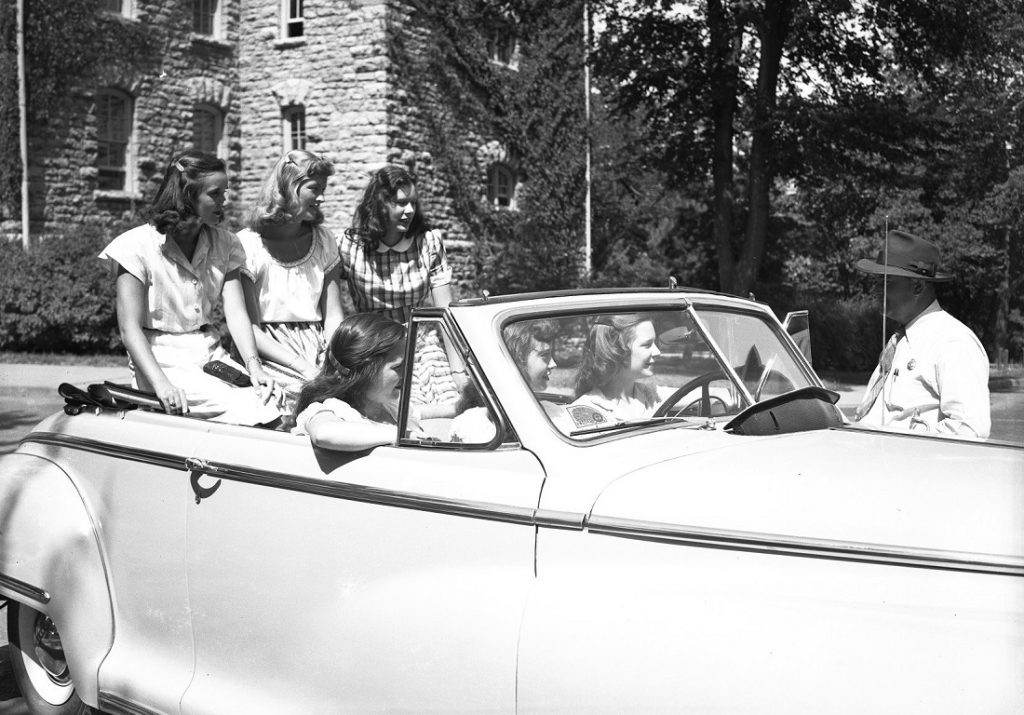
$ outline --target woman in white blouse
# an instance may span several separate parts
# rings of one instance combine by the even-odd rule
[[[246,253],[246,262],[242,269],[242,283],[250,316],[255,326],[256,345],[267,371],[284,391],[283,413],[290,414],[302,384],[315,376],[323,361],[326,341],[343,318],[339,282],[340,258],[335,237],[322,225],[324,217],[320,208],[328,177],[335,172],[331,163],[307,151],[295,150],[284,154],[267,176],[244,229],[238,235]]]
[[[224,217],[227,182],[225,163],[213,155],[188,150],[171,160],[149,212],[149,222],[117,236],[99,256],[116,264],[117,314],[121,338],[127,350],[135,387],[154,392],[168,414],[184,414],[238,424],[267,424],[278,418],[277,407],[267,404],[275,390],[271,379],[263,370],[256,352],[252,326],[247,315],[238,273],[246,257],[236,235],[220,227]],[[222,298],[226,324],[254,387],[237,387],[204,372],[203,366],[212,361],[232,362],[212,325],[214,309]]]
[[[309,435],[313,445],[321,448],[354,451],[394,443],[397,435],[396,426],[401,391],[405,352],[405,328],[400,324],[379,314],[363,313],[350,316],[343,320],[330,340],[323,366],[316,377],[302,388],[297,400],[293,433]],[[415,423],[415,416],[410,416],[410,421]]]

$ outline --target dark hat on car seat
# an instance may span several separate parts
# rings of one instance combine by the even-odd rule
[[[871,274],[899,276],[935,282],[943,282],[953,280],[951,275],[938,272],[940,257],[938,248],[930,242],[903,231],[894,230],[888,232],[885,248],[879,252],[877,260],[861,259],[854,265],[857,270]]]

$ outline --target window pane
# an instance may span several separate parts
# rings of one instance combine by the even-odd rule
[[[199,34],[210,35],[214,35],[217,6],[218,0],[193,0],[193,31]]]
[[[515,189],[515,178],[510,169],[502,164],[495,164],[489,169],[488,196],[492,205],[501,208],[510,208],[513,204]]]
[[[99,170],[99,188],[104,189],[123,190],[125,186],[125,179],[130,128],[129,105],[127,99],[115,93],[98,93],[96,99],[97,153],[96,165]]]
[[[102,0],[101,9],[118,14],[122,14],[122,10],[123,0]]]
[[[301,37],[304,33],[304,25],[303,21],[304,15],[303,0],[286,0],[287,7],[286,16],[286,37]]]
[[[193,115],[193,145],[195,149],[218,155],[220,142],[220,122],[218,114],[209,108],[195,108]]]
[[[306,131],[305,112],[303,108],[295,108],[288,111],[285,117],[286,151],[306,149]]]

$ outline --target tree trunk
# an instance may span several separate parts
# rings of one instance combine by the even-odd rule
[[[712,200],[713,232],[718,258],[719,284],[722,290],[728,291],[735,281],[736,263],[732,245],[734,200],[733,145],[738,88],[739,57],[742,46],[742,24],[736,21],[723,6],[721,0],[708,0],[707,13],[710,39],[712,99],[711,113],[714,140],[712,158],[713,193]]]
[[[749,209],[743,245],[737,265],[733,285],[726,289],[738,295],[747,295],[754,287],[764,255],[770,210],[770,193],[773,179],[772,160],[774,117],[777,100],[777,86],[781,60],[793,13],[792,0],[768,0],[759,22],[760,58],[752,126],[748,190]]]

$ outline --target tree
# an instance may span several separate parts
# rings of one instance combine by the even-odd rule
[[[916,83],[941,87],[944,69],[956,62],[976,67],[996,49],[992,25],[1011,10],[995,0],[965,4],[950,0],[910,0],[872,3],[849,0],[708,0],[685,2],[638,0],[626,3],[607,1],[603,6],[605,25],[596,54],[596,69],[614,86],[613,105],[622,114],[643,108],[650,157],[679,187],[710,176],[711,241],[716,253],[720,289],[746,295],[757,284],[771,236],[772,200],[792,181],[807,174],[793,156],[779,150],[799,145],[807,138],[840,141],[842,134],[823,129],[830,116],[844,116],[859,142],[836,144],[837,163],[854,166],[858,154],[906,150],[891,128],[907,124],[906,119],[895,121],[897,88],[887,82],[894,66]]]

